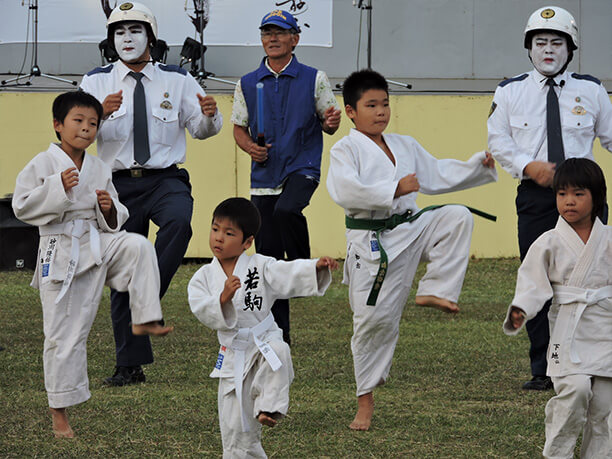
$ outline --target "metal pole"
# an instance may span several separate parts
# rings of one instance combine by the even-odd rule
[[[367,55],[367,59],[368,69],[372,68],[371,58],[372,44],[372,0],[368,0],[368,6],[366,7],[368,16],[367,20],[368,36]]]

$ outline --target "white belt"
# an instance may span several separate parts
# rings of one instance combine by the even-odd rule
[[[246,351],[255,344],[270,366],[273,371],[277,371],[282,365],[282,363],[270,345],[262,341],[259,337],[273,326],[275,322],[271,312],[268,316],[255,326],[250,328],[240,328],[235,335],[229,347],[234,351],[234,383],[237,397],[241,410],[241,419],[243,432],[249,432],[248,422],[242,401],[243,377]]]
[[[91,220],[77,219],[66,223],[47,225],[39,227],[39,232],[41,236],[61,234],[69,236],[72,238],[70,261],[69,261],[65,278],[61,289],[55,300],[56,305],[63,298],[71,283],[78,263],[80,250],[80,239],[88,230],[90,234],[90,247],[96,266],[102,263],[101,256],[100,239],[96,220]]]
[[[588,289],[576,287],[559,285],[553,286],[553,302],[562,305],[577,304],[577,308],[573,323],[571,326],[570,357],[572,363],[577,364],[581,362],[576,352],[574,344],[574,337],[576,328],[581,317],[587,307],[598,303],[607,298],[612,298],[612,285],[610,285],[596,289]]]

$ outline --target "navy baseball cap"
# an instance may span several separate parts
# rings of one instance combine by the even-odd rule
[[[290,13],[286,11],[282,10],[274,10],[264,16],[261,22],[260,29],[268,25],[274,25],[284,29],[294,29],[298,33],[300,33],[300,29],[294,16]]]

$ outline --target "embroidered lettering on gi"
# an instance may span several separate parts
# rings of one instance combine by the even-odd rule
[[[224,360],[224,356],[223,352],[227,351],[225,346],[221,346],[220,352],[219,352],[216,363],[215,368],[219,370],[222,368],[223,360]]]
[[[251,296],[252,292],[248,291],[250,292],[246,292],[245,299],[245,306],[243,310],[249,310],[253,311],[255,307],[259,310],[261,310],[262,304],[262,297],[255,294],[255,295]]]
[[[559,364],[559,355],[558,351],[560,347],[560,344],[553,344],[553,351],[551,355],[551,357],[554,361],[555,364]]]
[[[248,271],[246,280],[244,282],[245,286],[245,290],[249,290],[257,288],[258,286],[259,275],[258,274],[257,267],[254,267],[252,272],[250,268]]]

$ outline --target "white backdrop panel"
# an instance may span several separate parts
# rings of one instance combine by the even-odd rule
[[[209,23],[204,32],[204,43],[210,45],[260,45],[258,26],[262,17],[269,11],[276,9],[293,10],[302,29],[301,45],[332,47],[332,0],[208,0]],[[96,43],[105,38],[106,17],[100,0],[40,0],[38,7],[38,41],[53,43]],[[159,37],[171,45],[181,45],[187,36],[196,37],[196,31],[189,17],[194,15],[192,0],[140,0],[151,9],[157,18],[159,29]],[[34,0],[0,0],[1,17],[0,22],[0,43],[22,43],[26,41],[32,41],[33,11],[30,7]],[[110,0],[111,8],[120,2]],[[26,34],[29,16],[30,34]]]

